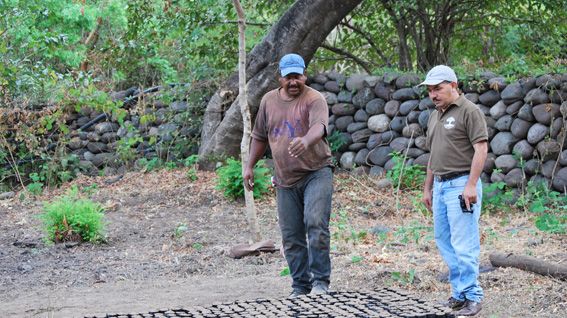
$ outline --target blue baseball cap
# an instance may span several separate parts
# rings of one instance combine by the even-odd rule
[[[292,73],[303,74],[305,69],[305,64],[303,59],[299,54],[290,53],[292,54],[287,54],[282,57],[279,63],[280,72],[282,77],[284,77]]]
[[[457,77],[453,69],[445,65],[437,65],[430,70],[427,74],[425,80],[417,86],[428,85],[437,85],[445,81],[450,82],[457,82]]]

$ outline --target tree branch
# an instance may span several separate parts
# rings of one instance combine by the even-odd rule
[[[387,58],[383,52],[374,42],[371,36],[367,33],[352,25],[347,22],[341,22],[340,25],[344,26],[349,29],[362,36],[369,44],[382,59],[387,66],[391,66],[391,61]]]
[[[348,58],[352,60],[363,68],[368,74],[372,74],[369,64],[371,64],[367,62],[342,49],[335,47],[329,45],[325,43],[324,42],[321,46],[321,47],[330,51]]]

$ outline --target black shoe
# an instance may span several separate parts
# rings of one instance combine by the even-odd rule
[[[292,298],[291,299],[299,297],[303,295],[307,295],[309,292],[306,291],[301,289],[293,289],[293,290],[288,297],[288,298]]]
[[[441,302],[441,305],[445,307],[451,308],[453,310],[459,310],[465,306],[466,302],[466,301],[463,300],[463,301],[458,300],[452,297],[451,297],[446,301]]]
[[[482,308],[482,306],[480,302],[476,302],[468,300],[466,300],[464,305],[463,308],[456,312],[454,312],[455,317],[456,316],[474,316],[480,312]]]
[[[312,295],[317,295],[328,294],[329,292],[328,284],[326,282],[320,281],[316,281],[313,283],[313,287],[310,293]]]

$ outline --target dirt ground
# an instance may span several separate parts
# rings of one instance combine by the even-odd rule
[[[249,236],[243,201],[235,202],[224,198],[221,192],[215,189],[215,174],[208,172],[198,172],[198,180],[193,182],[186,179],[185,170],[163,171],[148,173],[129,173],[115,183],[113,177],[81,178],[71,183],[82,188],[97,184],[97,189],[90,197],[105,207],[107,243],[100,245],[86,244],[66,244],[46,245],[37,215],[41,212],[43,203],[65,192],[68,187],[47,191],[40,197],[21,201],[18,197],[0,202],[0,300],[2,317],[78,317],[116,313],[140,313],[157,309],[180,308],[230,301],[288,296],[290,289],[290,276],[279,276],[287,264],[279,253],[265,254],[235,260],[227,256],[228,249],[238,243],[246,243]],[[449,286],[444,280],[446,268],[436,249],[431,228],[431,218],[413,210],[411,196],[404,194],[397,197],[393,191],[378,192],[372,180],[343,173],[336,173],[332,226],[332,290],[366,290],[386,286],[394,286],[433,302],[449,297]],[[485,216],[481,218],[482,242],[481,263],[484,270],[479,279],[485,291],[484,309],[478,317],[567,317],[567,282],[511,268],[491,268],[488,255],[495,251],[529,255],[560,264],[567,264],[567,237],[542,233],[535,228],[529,214],[519,213]],[[279,248],[280,237],[277,226],[274,193],[256,203],[262,239],[273,239]]]

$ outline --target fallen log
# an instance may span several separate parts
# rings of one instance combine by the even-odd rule
[[[496,267],[513,267],[532,272],[545,276],[549,276],[563,280],[567,280],[567,266],[550,263],[533,257],[527,256],[515,255],[511,253],[507,254],[501,253],[490,253],[489,258],[492,265]]]

